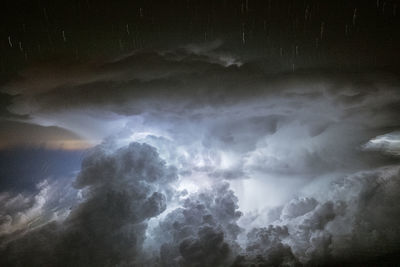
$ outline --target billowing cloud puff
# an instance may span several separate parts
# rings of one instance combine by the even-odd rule
[[[4,266],[24,265],[35,266],[41,266],[49,264],[53,266],[93,266],[98,265],[113,266],[117,264],[133,264],[137,259],[145,236],[146,224],[147,220],[160,214],[166,209],[166,202],[171,196],[167,185],[176,179],[176,169],[167,166],[159,157],[154,148],[144,144],[133,143],[128,146],[113,152],[109,152],[103,147],[96,147],[85,159],[82,165],[82,169],[75,182],[76,188],[83,188],[84,198],[83,202],[73,207],[68,216],[61,222],[52,221],[45,225],[27,233],[15,240],[7,241],[2,244],[1,261]],[[35,253],[35,260],[31,259],[30,254]]]
[[[169,212],[165,218],[159,222],[159,226],[155,227],[149,234],[155,240],[155,244],[162,244],[160,248],[160,258],[162,266],[205,266],[214,266],[227,265],[231,261],[237,252],[238,246],[235,240],[242,229],[236,224],[242,213],[238,210],[237,199],[227,183],[213,185],[211,188],[185,197],[182,201],[182,207],[176,209]]]

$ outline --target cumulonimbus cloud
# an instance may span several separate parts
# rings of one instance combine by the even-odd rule
[[[4,264],[26,262],[35,254],[33,265],[42,266],[48,263],[61,266],[81,265],[128,266],[248,266],[252,264],[282,266],[360,263],[399,250],[396,241],[399,237],[397,200],[399,171],[397,141],[399,103],[398,80],[389,74],[378,73],[303,72],[278,74],[267,71],[260,62],[235,59],[219,52],[218,43],[204,47],[190,46],[172,51],[138,51],[109,62],[84,67],[84,71],[65,78],[48,81],[43,77],[25,74],[25,79],[4,85],[2,91],[17,93],[8,111],[29,117],[31,123],[60,126],[89,139],[106,141],[89,152],[73,184],[79,195],[63,219],[26,230],[21,222],[19,235],[7,226],[17,212],[30,214],[29,208],[8,209],[8,219],[2,220],[1,229],[9,229],[1,244]],[[39,85],[42,78],[45,87],[27,92],[24,88],[33,80]]]

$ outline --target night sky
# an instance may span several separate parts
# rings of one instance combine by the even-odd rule
[[[400,245],[400,0],[273,0],[175,1],[16,0],[0,2],[0,266],[166,266],[170,267],[269,266],[398,266]]]
[[[138,49],[157,49],[176,48],[191,43],[198,43],[220,39],[224,41],[222,48],[242,56],[247,55],[272,61],[283,70],[290,70],[293,64],[298,68],[353,68],[357,70],[367,68],[387,68],[392,69],[398,66],[399,28],[400,24],[398,1],[297,1],[291,0],[275,1],[271,0],[263,1],[115,1],[17,1],[4,1],[1,7],[1,72],[12,76],[28,66],[49,62],[55,62],[67,64],[82,63],[92,60],[107,59]]]

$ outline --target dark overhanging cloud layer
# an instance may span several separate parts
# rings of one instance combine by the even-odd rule
[[[33,67],[21,74],[22,78],[2,85],[2,91],[13,96],[7,110],[20,124],[28,122],[36,127],[58,126],[78,135],[66,139],[84,139],[92,143],[103,142],[89,151],[74,181],[46,181],[38,184],[38,194],[30,192],[18,194],[7,192],[0,194],[0,262],[6,266],[253,266],[287,266],[308,265],[367,264],[397,253],[400,230],[398,226],[399,166],[399,115],[400,100],[398,76],[378,71],[349,72],[304,70],[295,72],[275,73],[261,60],[237,57],[219,48],[224,42],[216,41],[199,45],[188,45],[180,49],[138,50],[113,60],[65,69]]]

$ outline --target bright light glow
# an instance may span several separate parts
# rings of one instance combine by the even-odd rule
[[[136,132],[131,135],[129,139],[133,142],[135,141],[139,141],[144,139],[149,136],[155,136],[159,137],[162,135],[159,135],[153,132],[148,132],[150,131],[146,132],[146,131],[144,132]]]
[[[392,132],[394,133],[390,133],[383,135],[378,136],[372,139],[363,146],[364,149],[369,150],[375,151],[377,150],[386,153],[398,156],[400,156],[400,132]]]
[[[193,180],[187,179],[181,179],[183,180],[179,183],[178,190],[178,191],[182,191],[187,190],[188,193],[194,193],[198,191],[200,187],[198,183],[197,185]]]
[[[181,179],[177,188],[180,191],[186,190],[189,194],[198,192],[199,191],[203,189],[210,188],[212,183],[211,179],[204,175],[200,175],[196,174],[189,177],[185,177]]]

